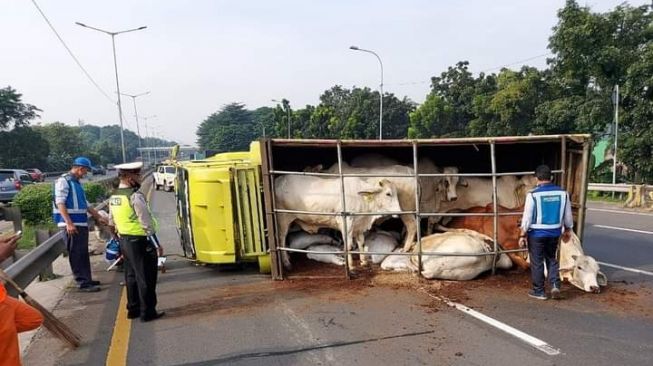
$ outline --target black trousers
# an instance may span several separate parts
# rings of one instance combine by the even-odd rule
[[[158,262],[156,250],[146,236],[133,236],[123,235],[120,240],[121,252],[124,257],[124,265],[125,283],[127,291],[127,309],[129,314],[135,316],[140,314],[141,317],[148,317],[156,314],[157,297],[156,296],[156,285],[158,273]]]
[[[62,230],[68,254],[69,263],[75,279],[79,287],[87,287],[91,286],[92,277],[89,253],[88,234],[89,236],[88,228],[83,226],[76,226],[78,232],[73,235],[69,235],[64,227]]]
[[[537,294],[544,294],[545,288],[544,263],[546,263],[549,280],[551,287],[555,287],[560,288],[559,269],[559,264],[556,255],[559,241],[559,237],[537,237],[529,236],[528,241],[528,245],[530,260],[531,274],[533,289]]]

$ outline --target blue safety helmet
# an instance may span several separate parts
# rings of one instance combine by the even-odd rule
[[[105,253],[105,260],[106,262],[111,263],[119,258],[121,254],[120,246],[119,242],[115,239],[112,238],[106,242]]]
[[[85,167],[86,168],[90,170],[92,167],[90,159],[89,159],[85,157],[76,157],[72,165],[75,166]]]

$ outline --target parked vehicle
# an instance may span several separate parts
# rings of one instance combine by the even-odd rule
[[[106,170],[108,171],[112,171],[115,170],[115,164],[109,163],[111,164],[107,164]]]
[[[96,165],[98,166],[94,166],[91,171],[93,175],[106,175],[106,171],[104,167],[101,165]]]
[[[155,189],[158,190],[162,188],[166,191],[170,192],[173,191],[176,179],[176,167],[169,165],[160,165],[153,174]]]
[[[16,194],[21,190],[24,185],[34,184],[33,179],[27,171],[18,169],[0,169],[0,202],[8,202],[12,201]]]
[[[45,181],[45,177],[43,173],[43,172],[38,169],[34,168],[30,168],[32,169],[25,169],[29,174],[34,182],[43,182]]]

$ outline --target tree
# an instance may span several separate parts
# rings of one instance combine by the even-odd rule
[[[249,149],[249,144],[258,136],[253,117],[253,113],[245,108],[243,104],[237,103],[232,103],[225,106],[218,112],[213,114],[201,123],[197,131],[198,138],[198,143],[202,149],[213,149],[221,152],[226,151],[244,151]]]
[[[6,88],[0,89],[0,129],[4,129],[10,127],[13,123],[13,127],[29,126],[30,121],[39,116],[36,113],[42,111],[31,104],[22,103],[21,99],[22,95],[17,92],[8,85]]]
[[[37,132],[29,127],[17,127],[10,131],[0,131],[0,140],[3,146],[0,150],[0,167],[5,168],[38,168],[45,171],[48,168],[47,163],[47,159],[49,152],[48,142]]]

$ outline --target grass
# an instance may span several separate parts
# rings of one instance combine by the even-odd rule
[[[36,245],[36,229],[51,229],[57,227],[54,225],[45,225],[33,226],[23,224],[22,236],[18,243],[18,249],[33,249]]]
[[[591,201],[597,202],[620,203],[625,203],[626,199],[627,199],[627,195],[623,193],[615,193],[614,198],[612,197],[612,193],[598,192],[588,192],[587,199]]]

